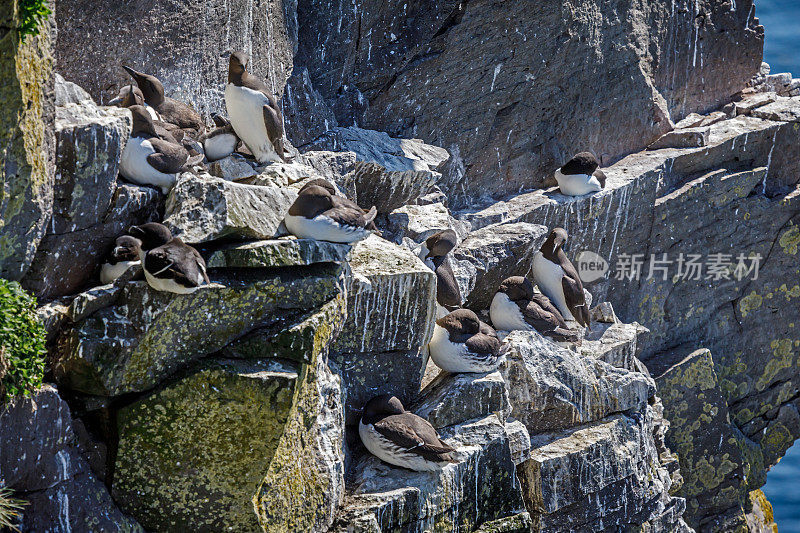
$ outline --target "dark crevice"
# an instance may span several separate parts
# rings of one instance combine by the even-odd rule
[[[441,27],[433,36],[434,39],[443,35],[451,29],[461,23],[469,0],[464,0],[458,4],[458,5],[445,20]]]

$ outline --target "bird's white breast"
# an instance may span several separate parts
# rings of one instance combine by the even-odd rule
[[[149,140],[141,137],[129,137],[120,159],[119,173],[125,178],[140,185],[151,185],[159,187],[165,195],[176,181],[176,174],[168,174],[160,172],[149,164],[147,157],[156,152]]]
[[[223,133],[206,138],[204,142],[204,151],[206,156],[209,161],[214,161],[225,158],[234,152],[238,143],[238,139],[233,133]]]
[[[311,219],[301,216],[296,216],[287,214],[285,217],[285,223],[289,232],[300,238],[310,238],[315,240],[339,243],[352,243],[368,237],[370,232],[364,228],[344,225],[340,224],[329,217],[323,215],[319,215]]]
[[[100,279],[102,284],[109,284],[114,282],[132,266],[140,264],[140,261],[122,261],[114,264],[104,263],[101,268]]]
[[[602,187],[597,178],[586,174],[570,175],[563,174],[560,169],[555,171],[555,176],[562,194],[570,196],[579,196],[600,191]]]
[[[508,331],[521,330],[529,330],[533,329],[525,320],[523,315],[517,304],[510,300],[507,294],[498,291],[495,295],[490,306],[490,316],[493,326],[498,330]]]
[[[549,298],[562,314],[565,320],[574,320],[573,316],[566,304],[562,282],[564,276],[564,272],[561,266],[545,258],[542,252],[540,251],[534,255],[533,270],[533,275],[536,282],[543,294]]]
[[[448,331],[436,324],[429,346],[430,355],[434,363],[443,370],[454,373],[472,373],[493,371],[503,362],[504,358],[497,355],[485,354],[480,355],[469,352],[465,344],[455,343],[450,340]]]
[[[265,95],[258,91],[228,83],[226,87],[225,96],[226,108],[232,125],[239,138],[246,144],[257,160],[261,163],[282,161],[269,139],[263,115],[263,107],[271,104]]]
[[[180,294],[190,294],[196,291],[200,287],[186,287],[178,283],[173,279],[163,279],[152,276],[145,268],[144,272],[146,281],[153,289],[164,292],[168,292]]]
[[[372,424],[366,425],[363,421],[359,421],[359,435],[362,441],[369,452],[387,463],[417,471],[437,471],[442,469],[445,463],[442,463],[430,461],[399,446],[382,435],[376,430]]]

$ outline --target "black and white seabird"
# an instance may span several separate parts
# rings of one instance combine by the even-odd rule
[[[575,267],[567,257],[562,248],[568,238],[567,232],[561,228],[555,228],[549,235],[546,241],[535,255],[532,269],[534,279],[542,292],[547,296],[558,309],[566,321],[574,320],[582,326],[588,327],[590,323],[590,317],[582,283]]]
[[[504,362],[507,346],[501,343],[494,329],[481,321],[473,311],[466,309],[459,309],[437,320],[429,346],[430,355],[434,363],[443,370],[454,373],[461,372],[479,373],[494,371]]]
[[[206,158],[210,161],[216,161],[224,158],[232,154],[238,146],[239,140],[230,122],[227,118],[217,114],[213,114],[212,117],[216,127],[199,138],[199,142],[203,145]]]
[[[448,464],[457,462],[449,455],[456,450],[441,440],[432,425],[421,417],[405,410],[399,399],[390,395],[382,395],[371,399],[366,405],[359,426],[359,436],[369,452],[387,463],[416,471],[439,471]]]
[[[127,66],[123,66],[137,84],[143,95],[145,103],[153,108],[159,115],[163,121],[175,125],[194,138],[205,130],[205,125],[199,114],[187,104],[165,96],[164,88],[160,81],[154,76],[139,72]]]
[[[141,241],[140,254],[145,278],[149,285],[156,290],[182,294],[189,294],[195,291],[201,286],[210,282],[206,272],[206,263],[197,250],[183,242],[178,238],[173,237],[169,229],[161,224],[153,222],[131,227],[127,233]]]
[[[283,119],[276,100],[264,83],[245,70],[249,59],[241,51],[230,54],[228,81],[225,92],[226,107],[230,120],[237,135],[242,140],[260,164],[285,161]]]
[[[160,188],[165,195],[175,182],[178,173],[189,170],[192,165],[199,163],[202,159],[202,155],[191,157],[189,153],[183,146],[168,141],[159,137],[152,120],[143,106],[134,105],[129,108],[133,117],[133,123],[131,135],[126,144],[120,159],[120,175],[129,180],[141,185],[152,185]]]
[[[579,196],[600,191],[605,187],[606,179],[605,175],[599,168],[599,163],[593,154],[588,152],[582,152],[577,154],[563,166],[555,172],[555,176],[562,194],[570,196]]]
[[[356,204],[346,198],[331,194],[329,190],[318,185],[311,185],[302,189],[285,217],[285,224],[289,232],[298,237],[340,243],[351,243],[364,239],[369,236],[368,224],[373,221],[377,213],[375,206],[367,214]]]
[[[503,281],[493,299],[489,311],[491,320],[494,327],[499,330],[508,331],[520,330],[527,331],[534,330],[559,342],[576,342],[580,339],[576,332],[570,331],[561,313],[544,294],[534,292],[533,283],[523,276],[514,276]]]
[[[457,234],[451,229],[446,229],[428,237],[422,244],[418,252],[420,259],[437,275],[437,318],[443,317],[450,311],[461,305],[461,293],[449,260],[448,255],[455,247],[457,243]]]
[[[160,122],[161,118],[155,110],[151,107],[146,105],[142,91],[135,85],[130,84],[121,87],[117,96],[108,102],[108,106],[114,106],[128,108],[134,105],[140,105],[145,107],[153,120]]]
[[[100,278],[102,284],[111,284],[131,267],[140,264],[140,249],[141,243],[138,239],[128,235],[123,235],[116,239],[115,246],[109,254],[105,262],[101,265]]]

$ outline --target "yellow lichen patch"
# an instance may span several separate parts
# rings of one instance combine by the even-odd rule
[[[739,309],[742,317],[744,318],[752,311],[759,308],[763,302],[763,298],[754,291],[753,290],[750,294],[742,298],[739,302]]]
[[[783,369],[792,367],[794,363],[793,343],[792,339],[778,339],[773,341],[769,344],[773,352],[773,358],[769,360],[765,366],[763,373],[756,383],[756,389],[761,391],[771,384],[776,375]]]
[[[800,245],[800,227],[794,225],[781,235],[778,241],[779,244],[785,253],[791,255],[797,255],[798,245]]]

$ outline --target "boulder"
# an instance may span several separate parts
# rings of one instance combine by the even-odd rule
[[[253,164],[238,153],[234,153],[222,159],[212,162],[208,167],[209,173],[213,176],[225,179],[231,181],[240,181],[257,176],[258,172],[254,168]]]
[[[375,206],[379,213],[387,213],[410,203],[429,192],[435,185],[440,175],[435,169],[450,157],[448,152],[441,148],[427,144],[417,139],[395,139],[385,133],[353,127],[333,129],[306,147],[314,150],[351,151],[356,154],[357,162],[354,174],[349,178],[354,185],[356,192],[355,200],[364,210]]]
[[[412,408],[413,412],[424,418],[437,428],[455,425],[462,422],[488,416],[494,414],[503,422],[511,412],[511,406],[505,382],[499,371],[484,374],[454,374],[443,372],[423,390]]]
[[[348,260],[352,249],[351,245],[304,239],[286,238],[288,239],[257,241],[244,244],[236,244],[228,245],[214,252],[207,261],[207,268],[269,268],[306,265],[327,262],[343,262]]]
[[[356,467],[352,494],[348,495],[340,512],[336,531],[439,531],[470,530],[482,524],[517,514],[523,509],[509,445],[509,440],[503,425],[496,416],[490,416],[441,430],[440,434],[446,442],[457,448],[458,463],[446,467],[440,472],[415,472],[391,466],[368,454],[363,456]]]
[[[616,367],[592,357],[582,356],[559,346],[535,332],[514,331],[504,339],[510,346],[507,366],[502,369],[504,378],[508,384],[513,417],[524,423],[532,434],[555,428],[564,428],[599,420],[614,413],[629,411],[642,412],[655,391],[655,386],[650,376]]]
[[[128,110],[114,107],[100,108],[90,101],[85,101],[81,104],[67,104],[56,108],[56,168],[53,210],[48,228],[48,234],[61,234],[82,230],[100,223],[111,205],[116,189],[120,157],[128,138],[132,123],[131,115]]]
[[[55,37],[55,26],[45,20],[41,23],[39,36],[30,36],[21,44],[17,35],[9,30],[18,26],[17,2],[5,2],[0,9],[0,19],[4,28],[8,28],[0,45],[0,68],[4,79],[0,92],[4,112],[0,121],[0,143],[3,147],[3,161],[0,170],[0,180],[3,184],[3,193],[0,199],[0,220],[2,227],[0,238],[0,277],[11,280],[20,280],[32,264],[38,244],[44,235],[53,203],[53,186],[55,162],[53,57],[52,42]]]
[[[119,65],[127,65],[158,77],[164,86],[168,96],[191,103],[202,115],[209,116],[211,112],[224,112],[224,92],[230,51],[243,50],[252,57],[247,69],[263,80],[279,100],[292,69],[293,50],[297,42],[297,26],[294,4],[273,1],[257,6],[244,0],[181,0],[176,4],[161,4],[128,6],[109,0],[99,1],[67,0],[60,4],[55,16],[59,30],[56,46],[56,55],[60,72],[86,89],[97,101],[104,103],[116,96],[118,89],[131,81]],[[115,35],[114,40],[100,42],[96,35]],[[210,31],[210,28],[224,28],[226,31]]]
[[[395,236],[395,240],[400,241],[406,237],[419,244],[435,233],[443,230],[450,229],[454,230],[461,241],[469,234],[470,228],[469,223],[457,220],[451,216],[449,211],[443,203],[437,203],[422,205],[408,205],[398,208],[387,215],[387,226],[388,232]]]
[[[436,284],[435,274],[422,263],[411,251],[372,235],[353,246],[350,264],[352,271],[348,293],[348,319],[333,348],[337,353],[370,353],[418,350],[427,343],[432,335]]]
[[[534,255],[546,238],[548,231],[546,227],[528,223],[495,224],[474,231],[454,249],[451,255],[451,263],[462,293],[466,298],[466,306],[475,310],[488,309],[492,299],[503,280],[514,275],[525,276],[530,270]]]
[[[653,150],[668,148],[690,148],[706,146],[710,130],[708,127],[696,127],[692,128],[677,129],[666,133],[647,148]]]
[[[85,102],[90,102],[94,103],[90,95],[85,90],[75,83],[65,80],[61,74],[55,72],[54,76],[55,80],[54,86],[55,102],[55,106],[64,106],[69,103],[78,104],[82,104]]]
[[[230,274],[220,273],[211,285],[202,287],[192,294],[178,296],[152,289],[144,282],[133,282],[124,285],[114,305],[98,310],[62,333],[53,365],[54,374],[59,382],[70,389],[93,395],[112,396],[151,389],[171,374],[198,359],[217,351],[256,328],[268,327],[334,299],[341,291],[341,267],[332,264],[307,267],[293,272],[283,271],[272,273],[252,269],[242,269]]]
[[[179,178],[167,197],[164,223],[176,236],[189,243],[199,243],[212,240],[227,239],[240,240],[273,238],[281,233],[278,229],[297,195],[295,191],[277,186],[264,186],[239,184],[205,174],[199,175],[184,173]]]
[[[208,363],[205,367],[178,381],[119,410],[117,414],[118,445],[112,489],[115,499],[148,530],[222,530],[253,531],[259,528],[252,501],[278,446],[292,410],[299,370],[297,365],[279,361],[244,361],[220,360]]]

